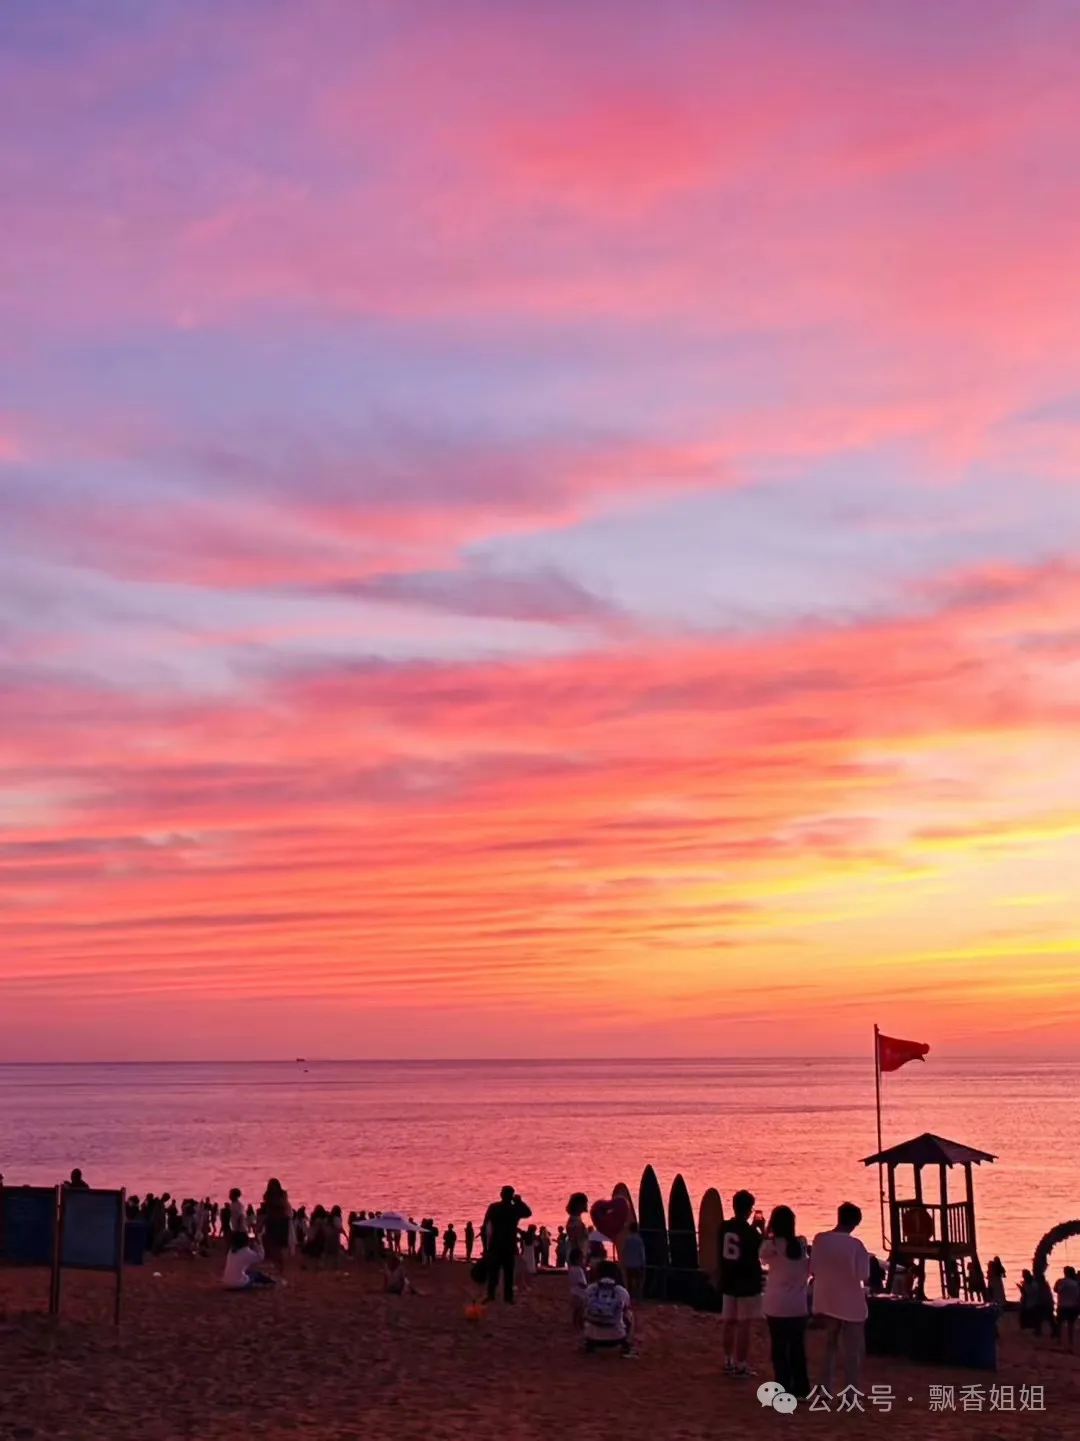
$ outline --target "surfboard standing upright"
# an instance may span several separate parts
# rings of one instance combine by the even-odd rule
[[[669,1242],[663,1197],[654,1169],[648,1164],[642,1175],[639,1191],[638,1220],[646,1255],[645,1295],[651,1299],[663,1299],[666,1292],[667,1273],[669,1264]]]

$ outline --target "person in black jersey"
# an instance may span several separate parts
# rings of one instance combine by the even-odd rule
[[[732,1197],[733,1217],[722,1224],[718,1237],[720,1258],[719,1265],[723,1328],[724,1374],[747,1378],[753,1374],[747,1363],[751,1322],[761,1315],[763,1276],[758,1254],[762,1239],[762,1224],[750,1220],[756,1198],[748,1191],[742,1189]]]

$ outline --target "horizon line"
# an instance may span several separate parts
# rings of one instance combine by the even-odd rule
[[[31,1066],[150,1065],[172,1066],[219,1065],[311,1065],[358,1064],[388,1066],[397,1065],[547,1065],[570,1064],[601,1065],[615,1063],[658,1064],[765,1062],[802,1062],[873,1061],[873,1057],[858,1053],[783,1054],[768,1053],[669,1055],[645,1055],[500,1057],[464,1056],[417,1057],[413,1056],[387,1057],[329,1056],[295,1057],[109,1058],[0,1060],[0,1067]],[[1066,1057],[1048,1057],[1045,1052],[946,1051],[935,1059],[962,1060],[1006,1060],[1010,1059],[1064,1061]]]

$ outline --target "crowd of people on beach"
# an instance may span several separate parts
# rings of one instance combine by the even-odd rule
[[[463,1259],[482,1292],[477,1305],[492,1304],[498,1295],[509,1305],[540,1271],[564,1271],[568,1281],[570,1325],[587,1351],[616,1346],[627,1357],[636,1355],[635,1307],[646,1290],[647,1249],[637,1223],[631,1219],[616,1244],[586,1223],[587,1197],[577,1192],[567,1205],[568,1221],[554,1232],[532,1220],[532,1210],[511,1185],[487,1209],[479,1229],[468,1219],[460,1234],[452,1221],[441,1231],[434,1218],[370,1211],[343,1211],[340,1205],[293,1208],[279,1179],[271,1178],[257,1203],[233,1187],[225,1201],[177,1199],[166,1193],[127,1198],[127,1218],[143,1226],[146,1249],[153,1254],[208,1255],[214,1242],[225,1243],[224,1287],[234,1291],[281,1285],[293,1257],[303,1266],[338,1265],[345,1256],[384,1264],[386,1291],[395,1295],[418,1294],[406,1262],[422,1267]],[[857,1205],[841,1204],[835,1226],[808,1240],[798,1233],[795,1213],[784,1204],[774,1208],[767,1222],[748,1189],[732,1197],[732,1216],[719,1227],[717,1277],[724,1374],[738,1379],[754,1375],[748,1360],[753,1323],[763,1317],[769,1332],[774,1379],[797,1399],[810,1394],[804,1337],[812,1316],[820,1319],[826,1331],[822,1387],[831,1392],[839,1369],[848,1388],[859,1389],[869,1296],[886,1289],[886,1270],[855,1235],[863,1216]],[[1041,1336],[1044,1325],[1071,1350],[1080,1309],[1080,1281],[1074,1268],[1068,1265],[1055,1285],[1025,1269],[1019,1287],[1020,1326]],[[946,1293],[1006,1306],[1006,1270],[996,1255],[984,1275],[974,1259],[962,1278],[954,1269],[945,1276]],[[921,1267],[894,1266],[889,1277],[894,1294],[923,1298],[925,1278]],[[74,1170],[66,1186],[86,1187],[81,1171]]]
[[[230,1242],[234,1234],[256,1238],[275,1260],[326,1261],[333,1264],[346,1255],[374,1261],[398,1253],[427,1266],[439,1259],[473,1261],[479,1233],[470,1218],[460,1232],[452,1221],[441,1231],[434,1219],[362,1210],[345,1213],[340,1205],[293,1208],[279,1180],[271,1178],[260,1201],[245,1200],[241,1189],[233,1188],[222,1203],[208,1197],[178,1199],[167,1192],[128,1196],[126,1206],[127,1220],[143,1225],[149,1254],[208,1254],[212,1241]],[[519,1281],[542,1270],[567,1267],[571,1243],[565,1226],[559,1226],[555,1237],[546,1225],[531,1224],[514,1231],[515,1275]],[[85,1185],[80,1171],[66,1185]]]

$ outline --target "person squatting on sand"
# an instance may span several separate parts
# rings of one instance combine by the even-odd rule
[[[630,1296],[622,1282],[621,1272],[615,1262],[606,1261],[599,1264],[597,1278],[587,1288],[584,1300],[584,1348],[586,1352],[618,1347],[625,1358],[636,1354],[633,1348],[634,1320]]]
[[[224,1288],[233,1291],[271,1287],[276,1284],[273,1278],[253,1268],[264,1259],[263,1248],[250,1243],[247,1233],[238,1229],[232,1229],[222,1282]]]

